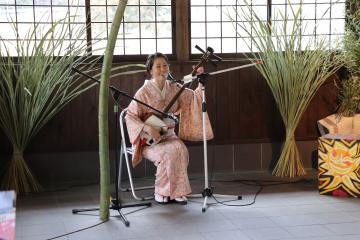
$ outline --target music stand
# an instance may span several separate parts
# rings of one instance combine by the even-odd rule
[[[116,127],[115,138],[115,148],[116,146],[115,155],[115,184],[114,182],[115,190],[115,198],[111,198],[111,204],[109,207],[110,210],[114,210],[118,211],[119,215],[123,219],[125,226],[129,227],[130,223],[120,209],[124,208],[133,207],[146,206],[151,207],[151,202],[136,203],[130,204],[122,204],[119,195],[118,183],[119,159],[117,135],[118,127],[118,111],[119,105],[118,100],[120,95],[126,96],[126,97],[136,101],[154,110],[163,115],[173,119],[176,121],[178,119],[174,119],[174,117],[158,110],[145,103],[140,101],[137,99],[118,89],[113,86],[109,86],[113,98],[115,102],[114,110],[115,116],[115,123]],[[100,81],[77,69],[72,66],[72,70],[96,82],[96,83],[100,83]],[[90,208],[88,209],[73,209],[72,212],[74,214],[81,212],[92,211],[96,211],[100,208]]]

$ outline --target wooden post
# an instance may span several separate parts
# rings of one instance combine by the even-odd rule
[[[184,62],[189,60],[190,50],[190,40],[189,24],[190,26],[189,19],[190,19],[189,10],[190,0],[175,0],[176,8],[176,57],[178,62]]]

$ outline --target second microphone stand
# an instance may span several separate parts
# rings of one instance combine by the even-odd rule
[[[206,126],[206,114],[207,110],[206,106],[205,85],[206,81],[209,76],[223,73],[240,69],[249,67],[254,66],[258,64],[262,64],[263,63],[259,60],[254,63],[252,63],[240,66],[230,68],[213,72],[207,73],[203,73],[196,76],[192,77],[192,79],[197,79],[201,85],[202,95],[202,122],[203,138],[204,160],[205,187],[201,195],[197,194],[188,196],[191,197],[197,197],[201,196],[204,197],[204,201],[202,209],[202,212],[205,212],[208,206],[207,202],[208,198],[212,197],[215,198],[213,192],[213,188],[209,187],[208,168],[207,149]],[[220,197],[232,197],[237,199],[229,201],[240,200],[243,198],[241,196],[227,195],[221,195],[215,194],[215,196]]]
[[[204,187],[203,191],[201,195],[192,195],[189,197],[196,197],[200,196],[204,197],[204,200],[202,208],[202,212],[205,212],[208,206],[208,198],[216,196],[217,197],[228,197],[237,198],[233,200],[240,200],[243,198],[240,196],[228,195],[224,195],[214,194],[213,188],[209,187],[208,166],[207,149],[206,118],[207,111],[206,102],[205,85],[206,79],[209,75],[208,73],[204,73],[196,76],[199,82],[201,88],[202,96],[202,124],[203,140],[204,162],[204,174],[205,180]]]

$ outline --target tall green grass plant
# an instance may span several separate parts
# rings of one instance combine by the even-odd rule
[[[237,13],[237,20],[238,27],[247,33],[247,37],[252,40],[248,42],[248,48],[254,50],[247,56],[251,59],[261,59],[263,64],[258,64],[257,68],[265,79],[269,87],[272,92],[286,129],[286,134],[280,157],[273,171],[273,175],[284,177],[291,177],[300,176],[306,173],[297,148],[294,134],[304,112],[320,87],[329,77],[336,73],[343,64],[343,58],[335,51],[329,50],[329,43],[323,39],[311,39],[305,42],[302,37],[305,33],[306,26],[302,22],[301,16],[302,8],[302,4],[296,10],[289,0],[287,5],[292,10],[287,15],[280,13],[276,13],[278,21],[274,24],[270,24],[266,21],[261,20],[257,14],[249,4],[241,11]],[[251,23],[251,30],[246,26],[246,22]]]

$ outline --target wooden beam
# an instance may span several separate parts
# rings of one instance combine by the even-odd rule
[[[190,0],[175,0],[176,14],[176,53],[177,61],[182,62],[188,61],[189,59],[190,48],[190,44],[189,21],[190,21],[189,10]]]

